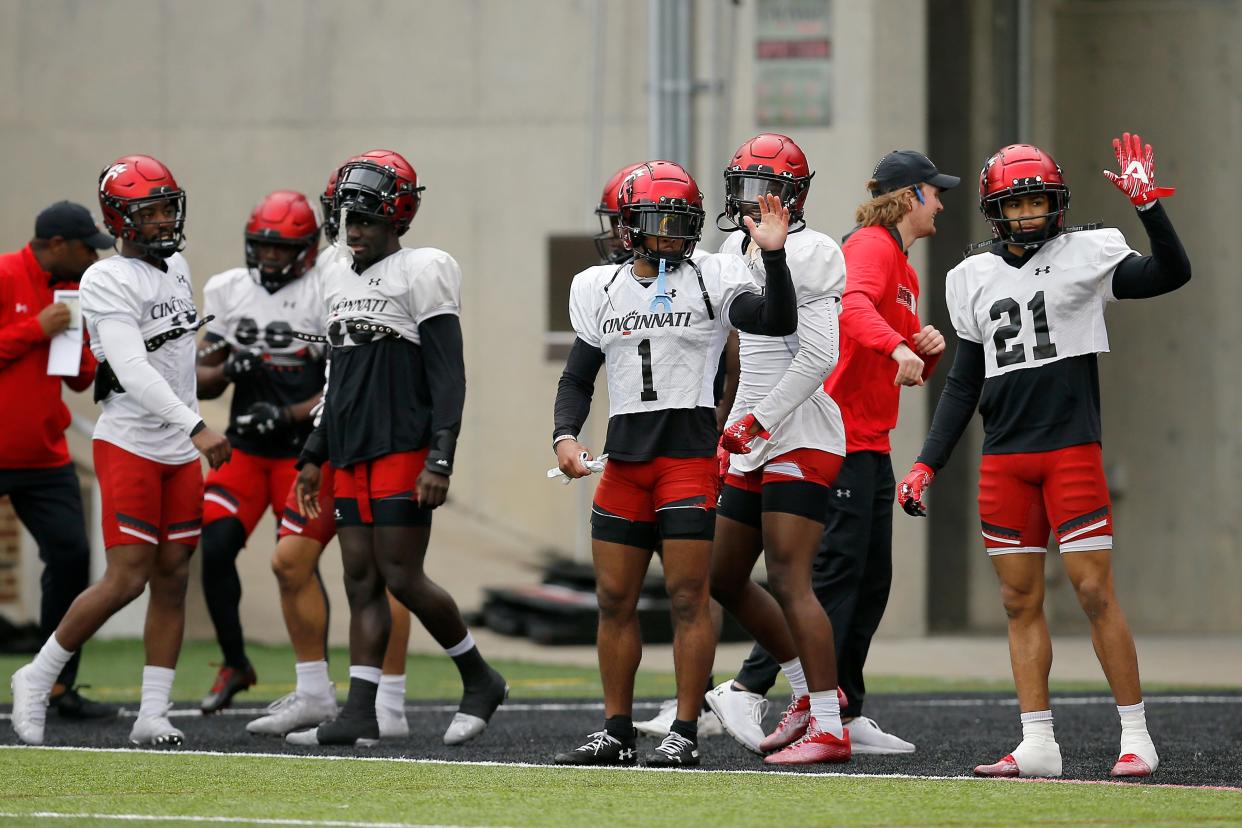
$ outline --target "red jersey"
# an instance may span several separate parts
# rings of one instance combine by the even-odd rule
[[[19,251],[0,255],[0,399],[6,402],[5,426],[0,431],[0,469],[49,468],[69,464],[70,458],[64,432],[71,420],[71,414],[61,398],[61,379],[75,391],[86,390],[93,381],[97,362],[84,343],[80,373],[75,377],[50,376],[47,372],[50,344],[37,318],[40,311],[53,302],[53,290],[49,283],[50,276],[39,265],[29,245]],[[67,283],[57,287],[76,288],[76,284]]]
[[[912,336],[922,328],[917,312],[919,280],[894,232],[882,226],[863,227],[848,236],[843,247],[846,266],[846,283],[840,319],[841,355],[837,366],[825,383],[825,389],[840,406],[845,427],[847,453],[859,451],[890,452],[889,432],[897,425],[900,387],[894,383],[898,364],[890,357],[894,348],[903,341],[914,351]],[[939,357],[925,357],[924,379],[931,374]]]

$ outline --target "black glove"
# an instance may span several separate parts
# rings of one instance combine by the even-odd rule
[[[232,381],[260,369],[263,363],[263,355],[261,350],[256,348],[241,348],[233,351],[223,365],[223,375]]]
[[[236,431],[240,436],[247,437],[266,436],[288,428],[293,424],[293,418],[288,408],[277,406],[269,402],[261,401],[251,405],[244,414],[239,415],[235,422]]]

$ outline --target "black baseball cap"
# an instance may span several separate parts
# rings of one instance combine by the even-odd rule
[[[100,230],[86,207],[70,201],[60,201],[46,208],[37,216],[35,224],[35,238],[45,240],[58,237],[68,240],[80,240],[94,249],[108,249],[114,247],[115,241],[113,236]]]
[[[871,177],[877,181],[877,188],[870,191],[873,197],[923,183],[928,183],[942,190],[947,190],[957,186],[961,181],[960,177],[942,174],[926,155],[912,150],[896,150],[886,154],[877,164]]]

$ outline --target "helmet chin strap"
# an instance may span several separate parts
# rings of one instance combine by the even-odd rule
[[[667,258],[661,257],[658,261],[658,270],[656,284],[656,294],[652,297],[649,310],[653,313],[660,312],[662,306],[664,313],[672,313],[672,298],[667,292]]]

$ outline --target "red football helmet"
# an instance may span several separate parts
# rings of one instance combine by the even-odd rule
[[[339,230],[339,215],[333,211],[333,199],[339,172],[339,168],[334,168],[331,173],[323,192],[319,197],[320,201],[323,220],[323,232],[329,243],[335,243]]]
[[[1063,177],[1062,169],[1050,155],[1035,146],[1027,144],[1014,144],[1002,148],[989,158],[980,173],[979,187],[980,209],[992,228],[993,235],[1004,243],[1036,248],[1064,230],[1064,218],[1070,202],[1070,191]],[[1047,222],[1038,230],[1024,233],[1016,230],[1016,223],[1003,217],[1002,204],[1004,199],[1034,194],[1045,194],[1050,202],[1049,212],[1043,215]]]
[[[724,171],[725,187],[725,210],[721,217],[727,218],[730,226],[717,228],[727,231],[742,229],[742,214],[748,214],[758,220],[758,197],[768,194],[776,195],[789,210],[791,227],[803,221],[804,208],[813,174],[803,151],[790,137],[774,133],[762,133],[744,143],[738,150]]]
[[[313,209],[303,194],[294,191],[280,190],[269,194],[253,209],[245,229],[245,254],[247,266],[266,290],[273,291],[300,277],[315,264],[318,251],[319,229]],[[296,258],[288,265],[278,270],[262,265],[258,249],[261,244],[276,244],[292,247],[297,250]]]
[[[353,212],[377,217],[390,224],[400,237],[407,231],[420,205],[421,193],[425,188],[418,186],[416,170],[399,154],[389,150],[372,150],[351,159],[339,168],[337,181],[332,200],[333,211],[338,214],[343,207]]]
[[[624,248],[637,256],[655,262],[662,259],[673,266],[689,259],[701,235],[704,219],[703,196],[690,174],[678,164],[668,161],[650,161],[638,166],[623,180],[618,197],[620,235]],[[684,242],[682,248],[676,251],[649,250],[642,242],[646,239],[679,239]]]
[[[103,169],[99,177],[99,198],[105,224],[111,233],[120,240],[128,242],[155,256],[167,258],[184,247],[184,225],[186,214],[186,196],[167,167],[155,158],[145,155],[130,155],[118,159]],[[176,216],[173,220],[135,223],[135,214],[145,206],[162,201],[173,201],[176,207]],[[153,226],[161,232],[154,238],[145,238],[142,231]],[[164,229],[169,229],[172,233],[165,234]]]
[[[595,211],[600,220],[601,232],[594,237],[595,245],[603,263],[621,263],[630,258],[630,254],[620,242],[619,221],[620,214],[618,200],[620,187],[627,176],[643,164],[632,164],[619,169],[608,181],[603,190],[600,202]]]

